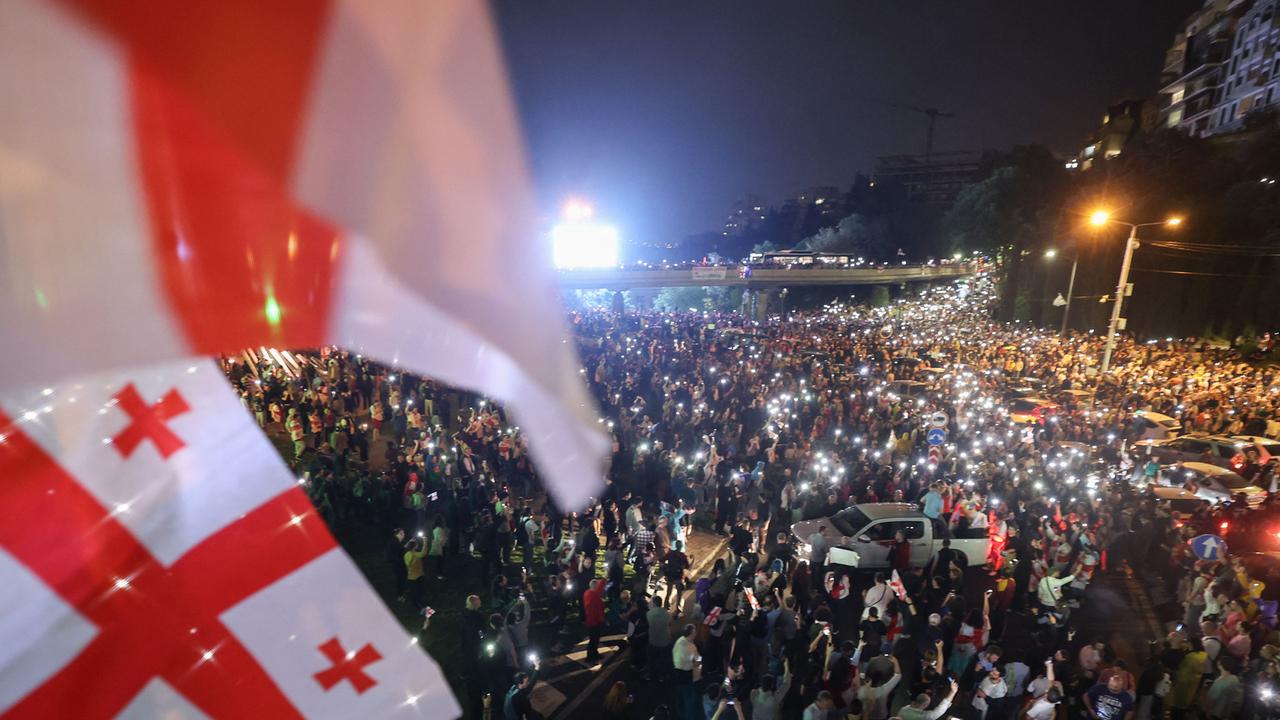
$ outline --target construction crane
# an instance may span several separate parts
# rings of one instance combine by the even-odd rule
[[[943,112],[936,108],[922,108],[896,103],[892,103],[892,107],[905,110],[921,113],[928,117],[928,124],[925,151],[925,166],[930,165],[933,149],[935,123],[938,118],[952,118],[956,115],[951,112]]]

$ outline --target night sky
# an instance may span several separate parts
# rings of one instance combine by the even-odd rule
[[[816,184],[847,188],[858,171],[871,172],[878,155],[924,152],[926,118],[891,107],[892,102],[954,111],[956,118],[938,120],[934,151],[1004,148],[1021,143],[1040,143],[1061,151],[1077,151],[1113,100],[1155,93],[1165,52],[1182,20],[1201,0],[1030,1],[889,0],[873,2],[651,2],[499,0],[495,5],[542,208],[551,215],[570,194],[587,198],[630,239],[659,242],[719,228],[732,202],[750,191],[775,204]]]

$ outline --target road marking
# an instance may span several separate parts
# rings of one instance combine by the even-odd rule
[[[592,696],[613,674],[623,663],[619,662],[624,653],[616,652],[606,662],[597,676],[571,701],[556,712],[555,717],[572,718],[573,714],[585,699]],[[728,538],[722,538],[717,544],[715,550],[706,557],[694,568],[691,574],[696,576],[702,574],[724,551],[728,542]],[[689,607],[682,598],[682,607]],[[688,590],[685,594],[692,595],[693,590]]]

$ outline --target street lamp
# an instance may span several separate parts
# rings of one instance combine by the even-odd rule
[[[1073,292],[1079,256],[1078,252],[1073,257],[1072,265],[1061,324],[1060,331],[1060,335],[1065,335],[1067,327]],[[1050,249],[1045,252],[1046,259],[1052,259],[1056,257],[1057,253],[1056,249]]]
[[[1113,219],[1107,210],[1095,210],[1090,217],[1090,223],[1097,227],[1113,224],[1130,227],[1130,233],[1126,242],[1124,254],[1112,312],[1108,328],[1101,371],[1101,375],[1105,376],[1108,371],[1115,344],[1115,335],[1118,327],[1124,294],[1127,286],[1133,251],[1138,248],[1137,229],[1141,227],[1152,227],[1157,226],[1176,227],[1182,224],[1182,217],[1172,216],[1161,222],[1133,223]]]

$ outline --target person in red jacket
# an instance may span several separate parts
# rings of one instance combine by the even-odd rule
[[[590,662],[599,659],[598,644],[604,628],[605,618],[603,601],[604,581],[598,578],[591,581],[589,589],[583,595],[584,622],[588,632],[589,639],[587,658]]]

